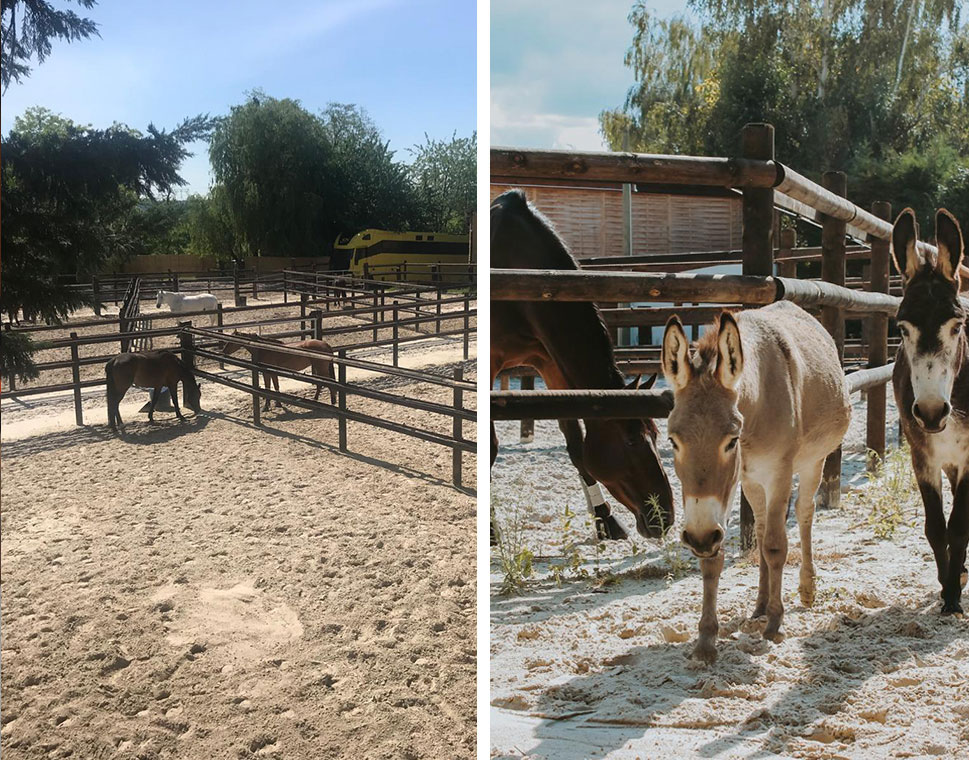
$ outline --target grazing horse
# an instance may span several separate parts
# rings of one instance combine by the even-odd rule
[[[904,435],[909,442],[913,467],[925,508],[925,533],[934,554],[940,582],[943,614],[961,613],[961,593],[966,581],[966,549],[969,538],[969,318],[969,305],[959,297],[963,239],[958,221],[945,209],[936,212],[937,260],[927,262],[918,249],[918,228],[913,210],[905,209],[895,221],[892,240],[893,258],[903,279],[904,293],[896,318],[902,339],[893,374],[894,392]],[[942,477],[944,472],[953,492],[953,504],[947,526],[942,501]]]
[[[166,304],[174,315],[202,311],[217,311],[219,302],[217,297],[210,293],[188,294],[159,290],[156,299],[156,308],[160,308]],[[213,315],[213,325],[215,319]]]
[[[277,345],[329,354],[333,354],[333,348],[324,341],[312,339],[292,344],[284,344],[282,341],[250,333],[233,331],[232,336],[269,345],[265,347],[252,347],[226,337],[221,351],[228,356],[242,349],[250,351],[252,362],[300,372],[310,366],[312,375],[336,380],[333,362],[329,356],[321,356],[319,360],[272,350],[271,345]],[[271,389],[270,382],[279,393],[279,378],[277,374],[268,369],[263,369],[264,384],[267,390]],[[336,404],[336,390],[331,386],[330,390],[331,404]],[[314,401],[319,399],[323,384],[317,384]],[[270,410],[270,400],[268,395],[265,399],[264,411]],[[282,408],[282,403],[277,399],[277,406]]]
[[[783,615],[782,574],[789,547],[785,525],[794,472],[800,477],[796,509],[802,552],[799,590],[802,603],[810,607],[816,594],[811,539],[815,495],[827,455],[839,445],[850,423],[850,399],[835,343],[817,320],[795,304],[783,302],[735,315],[723,311],[718,324],[703,335],[692,353],[680,320],[674,315],[667,324],[662,347],[662,371],[674,391],[674,405],[667,423],[674,454],[674,466],[682,485],[684,509],[682,540],[699,559],[703,581],[703,605],[694,657],[711,664],[716,658],[717,621],[716,596],[724,559],[723,540],[738,478],[753,510],[760,562],[759,588],[753,618],[767,616],[764,638],[778,640]]]
[[[196,413],[201,412],[200,401],[200,388],[190,368],[173,353],[165,351],[144,352],[119,354],[108,361],[105,365],[109,427],[114,431],[117,425],[124,426],[119,411],[119,405],[131,385],[154,388],[148,413],[149,422],[153,422],[153,413],[163,387],[169,388],[176,415],[180,420],[184,419],[178,404],[177,383],[182,382],[185,404]]]
[[[584,302],[518,302],[494,301],[491,309],[491,381],[504,369],[525,365],[536,369],[549,389],[621,389],[627,386],[615,362],[612,343],[596,304]],[[642,535],[655,538],[663,535],[673,523],[673,493],[654,444],[658,429],[652,419],[585,419],[585,433],[576,420],[559,420],[559,426],[565,436],[569,457],[581,476],[587,504],[594,517],[597,537],[622,540],[626,535],[606,504],[599,482],[635,515],[637,530]],[[577,262],[550,225],[526,200],[521,190],[513,190],[496,197],[491,207],[491,264],[497,268],[553,269],[578,270]],[[492,424],[492,465],[497,454],[498,440]]]

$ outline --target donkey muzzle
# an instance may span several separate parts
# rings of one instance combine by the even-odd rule
[[[926,432],[933,433],[941,432],[945,427],[952,408],[948,401],[940,399],[927,401],[917,401],[913,404],[912,413],[919,424]]]

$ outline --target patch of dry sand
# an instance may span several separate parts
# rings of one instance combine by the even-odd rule
[[[1,505],[3,758],[78,757],[208,758],[213,757],[472,757],[475,738],[475,504],[473,495],[450,487],[450,450],[396,434],[349,423],[350,457],[337,453],[337,420],[300,409],[267,412],[262,429],[252,427],[249,396],[206,383],[203,389],[204,414],[179,424],[171,414],[158,414],[155,427],[129,411],[124,439],[108,435],[102,393],[86,395],[85,410],[93,424],[75,429],[69,399],[44,404],[68,415],[68,426],[43,427],[44,407],[3,407]],[[350,407],[435,430],[450,431],[450,419],[355,398]],[[444,402],[451,390],[371,378],[381,389]],[[464,481],[474,483],[474,456],[464,456]],[[449,362],[460,358],[460,347],[449,347]],[[23,422],[16,438],[6,435]],[[473,361],[463,365],[473,379]]]

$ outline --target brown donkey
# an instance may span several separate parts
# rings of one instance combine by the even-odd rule
[[[177,383],[182,382],[185,404],[196,413],[201,412],[200,401],[200,388],[190,368],[173,353],[166,351],[151,351],[134,353],[123,353],[110,359],[105,365],[109,427],[114,431],[117,425],[123,425],[118,406],[131,385],[155,389],[151,399],[148,415],[149,422],[153,422],[154,409],[163,387],[168,387],[176,415],[180,419],[184,419],[178,404]]]
[[[760,582],[753,618],[767,616],[764,638],[778,640],[783,615],[782,577],[788,546],[785,522],[795,472],[800,478],[796,510],[800,531],[802,559],[799,590],[802,603],[810,607],[816,594],[811,542],[814,500],[826,456],[839,445],[850,423],[850,402],[838,353],[831,337],[813,317],[796,305],[783,302],[738,314],[722,313],[718,325],[704,333],[692,354],[679,318],[673,316],[667,324],[662,351],[663,372],[674,391],[674,406],[668,421],[668,432],[674,452],[674,466],[682,485],[684,508],[683,541],[699,559],[703,581],[703,602],[698,641],[692,656],[709,663],[716,659],[717,622],[716,599],[724,558],[722,543],[738,477],[753,509],[760,562]]]
[[[223,354],[230,355],[242,349],[248,350],[254,363],[277,367],[299,372],[310,366],[312,375],[319,377],[326,377],[336,380],[332,358],[325,356],[315,359],[272,350],[272,345],[332,354],[334,349],[325,341],[312,339],[286,345],[282,341],[250,333],[233,331],[232,336],[256,342],[268,344],[264,347],[254,348],[226,338],[222,346]],[[264,384],[267,390],[271,389],[270,382],[279,393],[279,376],[269,369],[263,369]],[[336,390],[330,386],[331,404],[336,404]],[[323,384],[317,384],[314,401],[319,399]],[[264,411],[270,410],[270,400],[268,395],[265,399]],[[277,400],[277,406],[282,407],[282,403]]]
[[[963,241],[958,221],[943,208],[936,215],[937,260],[927,262],[918,249],[918,228],[913,210],[905,209],[896,219],[893,231],[893,256],[904,283],[903,298],[896,317],[902,340],[893,375],[894,392],[904,434],[910,445],[914,471],[923,500],[926,518],[925,531],[936,561],[942,592],[942,614],[962,613],[961,593],[966,581],[966,549],[969,538],[969,344],[967,340],[969,308],[959,296]],[[944,472],[953,492],[953,507],[946,525],[942,497],[942,476]]]

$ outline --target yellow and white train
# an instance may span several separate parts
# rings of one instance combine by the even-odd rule
[[[432,232],[397,232],[374,229],[367,229],[352,235],[340,235],[335,242],[330,267],[334,270],[349,270],[353,276],[374,280],[429,283],[434,282],[452,283],[465,282],[472,277],[469,236]]]

